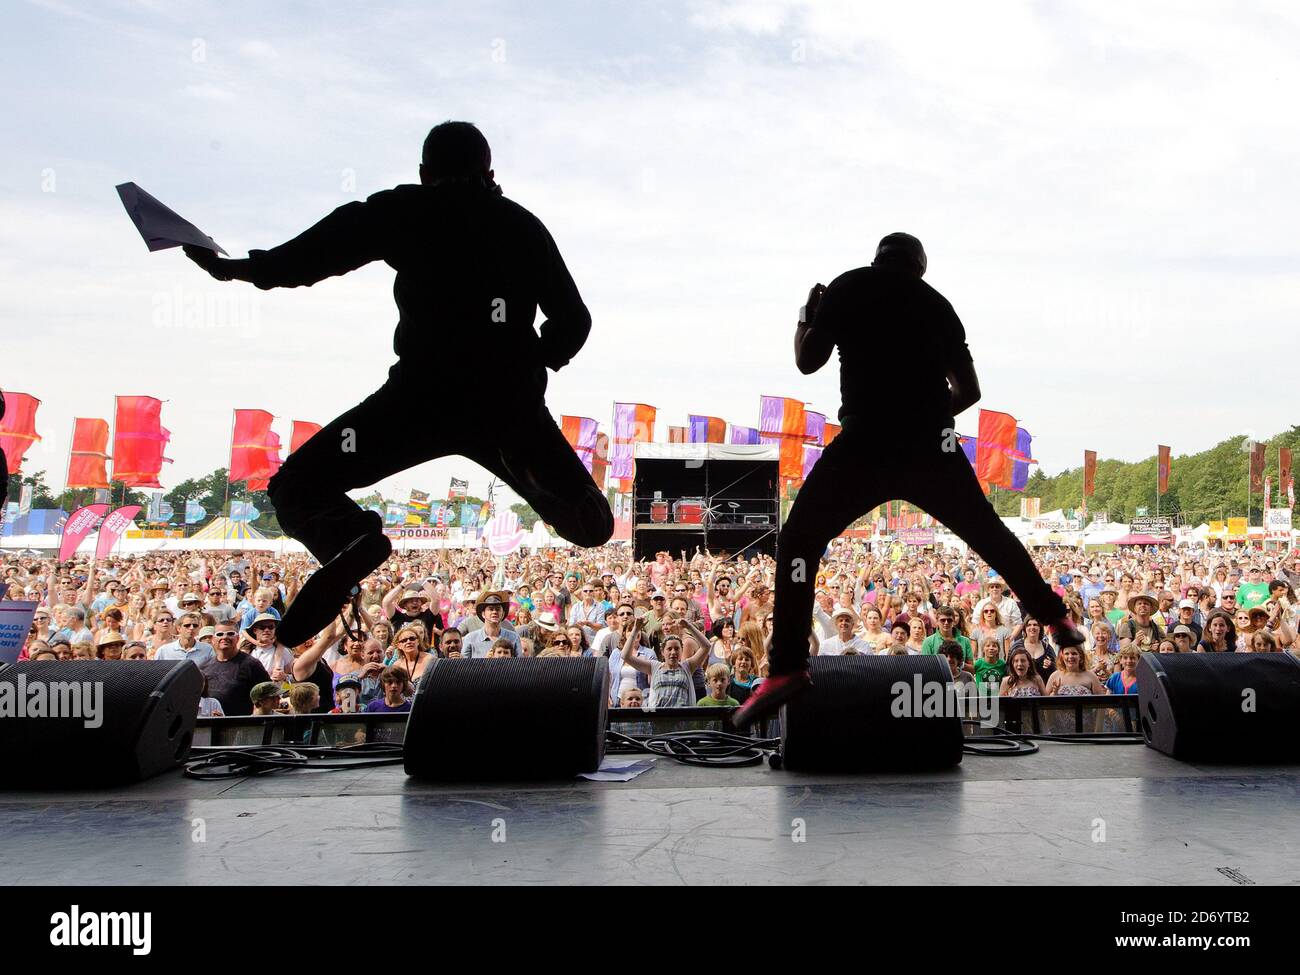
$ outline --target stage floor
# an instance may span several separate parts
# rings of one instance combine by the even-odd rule
[[[689,768],[664,759],[630,783],[592,782],[446,787],[408,780],[399,767],[198,782],[174,773],[113,793],[0,793],[0,880],[7,884],[348,884],[477,883],[544,884],[845,883],[860,884],[1292,884],[1300,882],[1300,768],[1199,767],[1178,763],[1142,746],[1043,744],[1040,754],[1021,758],[966,757],[959,770],[940,774],[855,777],[798,774],[761,768],[726,770]]]

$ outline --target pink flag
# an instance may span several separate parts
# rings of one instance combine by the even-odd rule
[[[103,559],[108,554],[124,532],[133,522],[134,517],[141,511],[141,505],[125,505],[111,512],[105,519],[99,533],[96,551],[96,559]]]
[[[63,527],[59,551],[59,561],[66,561],[70,559],[83,539],[92,531],[111,506],[105,503],[86,505],[78,509],[68,518]]]

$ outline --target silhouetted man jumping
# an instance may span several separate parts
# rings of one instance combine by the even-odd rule
[[[928,263],[920,240],[898,232],[881,240],[872,265],[843,273],[827,287],[814,286],[795,336],[795,360],[802,374],[817,372],[838,346],[841,366],[841,432],[825,449],[801,489],[778,538],[774,620],[768,678],[735,717],[740,728],[770,714],[808,686],[809,633],[818,563],[827,544],[860,516],[885,501],[899,499],[918,505],[963,539],[1004,577],[1033,614],[1055,626],[1058,646],[1082,645],[1085,637],[1069,621],[1064,601],[1044,582],[1027,552],[1001,521],[985,497],[953,431],[955,416],[980,400],[979,384],[962,325],[947,299],[921,280]],[[901,340],[910,353],[902,366],[908,390],[909,421],[900,438],[886,446],[879,436],[873,385],[880,366],[874,357],[888,338]]]
[[[545,406],[546,368],[559,370],[581,349],[590,331],[591,318],[550,234],[536,216],[504,197],[495,182],[489,145],[475,125],[449,121],[432,129],[424,143],[418,185],[402,185],[339,208],[293,240],[242,260],[222,259],[207,249],[185,247],[185,254],[219,280],[242,279],[263,288],[307,286],[382,259],[395,270],[394,295],[400,313],[393,344],[398,358],[382,388],[323,428],[286,460],[267,488],[281,526],[322,562],[289,609],[279,628],[278,640],[292,647],[316,635],[350,598],[357,583],[392,553],[378,514],[361,509],[345,494],[428,460],[451,454],[464,455],[500,477],[564,537],[581,547],[601,546],[613,533],[613,518],[608,504]],[[435,411],[434,404],[445,401],[444,382],[456,391],[464,411]],[[533,329],[539,307],[547,320]]]

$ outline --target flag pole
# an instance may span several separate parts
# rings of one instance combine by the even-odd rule
[[[227,508],[229,502],[230,488],[230,478],[231,470],[228,463],[225,491],[225,496],[223,502],[223,515],[229,518],[229,512]],[[230,442],[230,462],[233,462],[234,439],[236,420],[236,411],[232,407],[232,418]]]
[[[73,443],[75,439],[76,423],[76,419],[74,416],[73,421],[73,433],[69,441],[68,457],[67,466],[65,474],[65,484],[61,498],[61,508],[63,502],[68,501],[70,476],[71,472],[71,464]]]

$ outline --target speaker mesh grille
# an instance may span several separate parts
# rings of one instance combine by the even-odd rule
[[[913,707],[913,692],[948,687],[952,681],[946,658],[936,656],[848,655],[810,658],[813,687],[782,709],[782,757],[785,767],[794,770],[827,771],[921,770],[949,767],[961,762],[963,737],[959,716],[923,717]],[[907,694],[905,717],[896,715],[895,702],[900,692]]]
[[[28,661],[0,670],[0,685],[8,685],[12,701],[20,695],[32,701],[33,688],[91,687],[90,696],[83,695],[83,716],[0,718],[0,773],[8,783],[65,786],[104,785],[136,781],[176,764],[180,743],[193,733],[203,679],[196,666],[188,661]],[[100,726],[87,728],[88,710],[97,703]],[[75,698],[60,691],[61,702],[69,705]]]
[[[438,659],[421,680],[414,700],[405,739],[406,773],[422,777],[460,780],[563,777],[598,768],[603,755],[609,672],[605,658]]]

